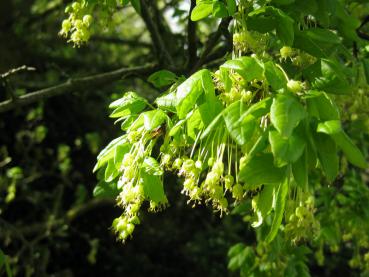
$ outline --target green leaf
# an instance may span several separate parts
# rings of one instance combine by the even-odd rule
[[[293,130],[306,115],[305,109],[295,97],[288,95],[278,94],[273,100],[272,106],[270,111],[271,121],[273,125],[283,137],[288,137],[291,135]]]
[[[271,105],[272,103],[272,99],[268,97],[250,106],[245,113],[244,112],[238,121],[240,122],[244,122],[245,123],[249,121],[250,117],[251,116],[255,118],[258,118],[267,114],[270,110]]]
[[[286,180],[279,185],[276,196],[275,209],[275,211],[273,219],[271,228],[265,240],[268,244],[269,243],[274,240],[274,239],[278,232],[280,226],[282,222],[283,216],[285,209],[286,198],[288,191],[288,180],[286,177]]]
[[[2,271],[3,266],[5,266],[5,271],[7,275],[7,277],[12,277],[13,275],[12,271],[11,271],[8,259],[8,257],[0,248],[0,274]]]
[[[156,88],[160,88],[166,86],[167,86],[173,83],[177,80],[177,76],[173,72],[166,70],[161,70],[154,73],[149,76],[148,81],[153,84]]]
[[[93,196],[97,198],[112,198],[112,199],[116,198],[119,193],[119,191],[115,183],[107,183],[103,181],[102,181],[97,184],[93,191]]]
[[[152,157],[146,157],[142,165],[142,169],[144,169],[146,173],[147,173],[151,175],[155,175],[159,176],[163,175],[163,170],[157,160]]]
[[[308,186],[308,167],[307,154],[307,150],[306,148],[303,154],[296,162],[292,164],[292,171],[294,179],[298,186],[304,190],[307,190]]]
[[[310,54],[319,58],[328,57],[330,56],[336,46],[340,44],[341,42],[338,36],[334,33],[326,29],[311,28],[313,29],[308,29],[300,31],[296,31],[295,34],[294,47],[302,50]]]
[[[114,163],[117,170],[119,170],[121,166],[123,159],[124,155],[129,152],[132,146],[131,144],[127,143],[119,145],[115,148],[114,157]]]
[[[228,257],[231,257],[236,256],[244,250],[246,246],[244,243],[238,243],[234,245],[228,250],[227,256],[228,254]]]
[[[274,62],[270,61],[269,61],[264,64],[265,72],[265,76],[272,89],[276,91],[286,88],[287,81],[285,76],[281,69],[276,66]]]
[[[315,96],[306,99],[307,107],[308,112],[310,116],[313,116],[323,121],[335,120],[339,120],[340,118],[338,108],[335,104],[326,93],[322,92],[314,91],[310,91],[306,94],[308,95]]]
[[[144,191],[145,197],[146,197],[152,201],[159,204],[163,204],[167,202],[167,199],[164,192],[163,184],[159,175],[152,175],[148,173],[144,170],[142,170],[140,175],[141,175]]]
[[[202,116],[200,112],[200,109],[196,109],[192,114],[187,120],[187,135],[194,140],[195,140],[199,131],[204,128],[204,125],[202,120]]]
[[[228,16],[228,10],[226,6],[223,2],[218,2],[218,1],[213,3],[213,7],[212,12],[213,16],[219,18],[223,18]]]
[[[277,23],[276,30],[277,36],[280,38],[284,45],[291,46],[293,45],[294,37],[294,20],[286,14],[281,10],[275,8],[276,12],[278,25]]]
[[[181,120],[180,120],[171,128],[169,132],[169,136],[173,136],[179,132],[177,131],[181,131],[180,130],[186,122],[186,121],[187,120],[183,119]]]
[[[367,83],[368,85],[369,83],[369,59],[363,59],[362,61],[365,75]]]
[[[218,128],[222,127],[220,126],[223,121],[220,119],[222,119],[224,110],[216,116],[213,120],[206,128],[202,134],[200,138],[203,139],[215,128],[218,127]]]
[[[173,112],[177,111],[176,110],[177,101],[177,97],[175,92],[170,92],[160,97],[156,98],[155,102],[158,106],[159,108]]]
[[[136,115],[131,115],[124,119],[124,120],[121,125],[121,129],[124,131],[127,131],[129,128],[138,117],[138,115],[134,114]]]
[[[111,103],[109,106],[110,109],[115,109],[121,107],[126,107],[135,102],[138,101],[146,102],[146,100],[138,95],[137,93],[133,92],[126,92],[123,96],[123,97]]]
[[[262,78],[263,80],[264,70],[263,66],[261,62],[255,58],[251,57],[240,57],[242,58],[227,61],[227,62],[222,65],[221,68],[233,69],[234,70],[239,74],[247,81],[251,81],[257,79],[261,80]]]
[[[236,12],[237,11],[237,7],[236,0],[226,0],[228,12],[229,16],[233,16]]]
[[[277,24],[277,19],[273,8],[271,7],[264,7],[255,10],[249,13],[247,17],[246,22],[248,29],[256,31],[261,33],[265,33],[273,31],[276,28]]]
[[[272,4],[273,3],[280,5],[289,5],[295,2],[295,0],[272,0]]]
[[[101,151],[97,157],[97,161],[98,160],[93,170],[93,172],[95,172],[100,168],[106,164],[109,160],[114,158],[116,146],[121,145],[127,143],[127,136],[125,135],[122,136],[117,138],[112,141]]]
[[[252,227],[256,228],[260,226],[262,223],[265,217],[268,215],[272,208],[275,186],[271,185],[272,186],[265,186],[259,195],[253,198],[253,208],[255,211],[258,217],[258,221],[252,223]]]
[[[265,6],[249,13],[247,20],[247,25],[250,30],[254,30],[259,32],[264,33],[270,32],[275,29],[278,37],[284,45],[292,46],[294,39],[294,20],[281,10],[277,8],[270,6]]]
[[[327,121],[319,123],[317,127],[317,132],[324,133],[329,135],[333,135],[342,132],[341,122],[338,120],[330,120],[332,121]]]
[[[248,185],[252,186],[264,184],[270,184],[277,183],[281,182],[284,178],[286,172],[285,168],[279,168],[274,165],[273,156],[272,154],[260,154],[262,155],[255,156],[248,160],[246,164],[241,168],[239,175],[239,179],[244,182]]]
[[[140,0],[130,0],[131,3],[135,10],[138,14],[141,14],[141,5]]]
[[[342,132],[334,133],[332,136],[334,140],[339,147],[344,153],[350,163],[364,169],[367,168],[368,165],[362,153],[347,135],[345,132],[341,131]]]
[[[222,83],[224,84],[224,88],[226,92],[230,92],[230,91],[232,87],[232,80],[230,78],[229,70],[225,69],[227,68],[220,67],[219,69],[220,73],[220,78]]]
[[[337,94],[347,94],[351,92],[351,87],[348,82],[345,74],[339,64],[334,61],[326,59],[321,59],[321,76],[316,77],[312,84],[313,89],[321,90],[328,93]]]
[[[279,167],[287,165],[287,164],[296,162],[302,155],[305,148],[305,140],[296,133],[293,133],[290,137],[286,138],[282,136],[279,132],[275,130],[271,130],[269,133],[269,140],[276,165]]]
[[[202,81],[202,75],[208,70],[204,69],[197,72],[191,76],[185,81],[180,85],[178,86],[177,91],[177,102],[176,100],[177,105],[176,107],[179,119],[185,118],[188,112],[193,109],[196,102],[203,92]]]
[[[119,174],[119,172],[115,166],[114,161],[113,159],[112,159],[108,161],[108,164],[105,170],[105,176],[104,178],[105,182],[110,182],[114,180]]]
[[[331,182],[335,179],[338,174],[339,170],[339,162],[337,153],[336,144],[333,139],[329,136],[321,133],[317,133],[314,138],[318,156],[320,163],[325,174],[329,182]]]
[[[148,111],[143,113],[144,125],[144,126],[147,131],[151,131],[160,126],[166,120],[167,116],[162,110],[158,109],[156,110]]]
[[[222,113],[228,131],[230,135],[238,144],[242,145],[246,143],[250,138],[255,128],[255,122],[254,118],[250,118],[248,121],[240,122],[239,123],[239,119],[246,109],[246,105],[241,101],[237,101],[228,106]]]
[[[212,13],[213,9],[213,6],[212,1],[205,1],[198,3],[194,9],[192,11],[191,16],[191,20],[193,21],[197,21],[202,19],[208,16]]]
[[[122,98],[115,101],[109,105],[109,108],[115,109],[109,117],[114,118],[125,117],[129,115],[138,113],[142,111],[146,106],[147,105],[147,101],[133,92],[127,92]]]
[[[199,109],[203,123],[206,126],[211,123],[214,118],[222,111],[222,105],[218,98],[216,97],[214,84],[209,70],[204,70],[201,77],[202,85],[205,95],[203,103],[199,104]]]

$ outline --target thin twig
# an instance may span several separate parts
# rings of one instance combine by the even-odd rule
[[[81,90],[92,87],[97,87],[105,85],[122,78],[130,75],[143,74],[148,74],[154,72],[157,68],[157,66],[153,64],[148,65],[135,67],[126,68],[122,68],[117,70],[95,75],[79,78],[72,78],[61,84],[29,93],[25,95],[18,97],[16,102],[9,100],[4,101],[0,103],[0,113],[8,111],[12,109],[26,105],[51,97],[70,92],[77,90]]]
[[[196,0],[191,0],[191,4],[188,17],[187,33],[188,47],[188,56],[187,69],[191,69],[194,65],[197,59],[197,43],[196,26],[196,22],[191,20],[191,14],[196,5]]]
[[[25,65],[18,67],[10,70],[0,75],[0,79],[5,79],[9,77],[10,76],[23,71],[35,71],[36,69],[37,68],[27,66]]]
[[[154,48],[158,55],[159,60],[159,64],[160,63],[164,62],[164,65],[167,65],[172,68],[174,65],[173,59],[168,51],[166,46],[158,29],[158,27],[154,22],[151,14],[149,11],[148,6],[152,6],[151,0],[149,1],[141,0],[141,17],[145,23],[146,26],[150,34],[153,44]]]
[[[207,59],[208,56],[217,44],[217,43],[220,38],[222,34],[226,32],[225,30],[229,28],[228,27],[232,19],[231,17],[226,17],[228,18],[223,18],[216,32],[212,34],[210,38],[205,46],[204,50],[202,53],[200,58],[192,69],[191,72],[192,73],[196,71],[198,69],[204,64]]]

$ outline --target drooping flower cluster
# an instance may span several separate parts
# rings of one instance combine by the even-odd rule
[[[316,210],[314,204],[314,197],[310,196],[304,202],[300,202],[298,206],[295,210],[290,216],[284,230],[286,236],[291,239],[291,241],[295,244],[302,240],[309,240],[313,239],[317,237],[320,231],[320,224],[318,220],[313,216]]]
[[[63,20],[62,25],[61,31],[58,33],[62,36],[66,37],[70,36],[70,41],[74,43],[75,45],[79,46],[84,43],[88,41],[90,37],[90,26],[93,22],[93,18],[88,12],[88,8],[85,4],[78,2],[74,2],[64,10],[69,15],[67,19]]]

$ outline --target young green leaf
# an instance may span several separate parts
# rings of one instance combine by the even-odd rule
[[[318,76],[312,83],[313,89],[321,90],[328,93],[337,94],[347,94],[351,92],[351,88],[342,69],[338,63],[332,60],[326,59],[321,59],[321,76]]]
[[[286,88],[287,82],[286,78],[282,71],[276,66],[274,62],[270,61],[269,61],[264,64],[265,72],[265,76],[272,89],[276,91]]]
[[[237,7],[236,0],[226,0],[228,12],[229,16],[233,16],[237,10]]]
[[[342,132],[341,122],[338,120],[329,120],[331,121],[327,121],[319,123],[317,127],[317,132],[324,133],[329,135],[333,135]]]
[[[247,81],[251,81],[257,79],[263,79],[264,70],[263,66],[261,62],[255,58],[251,57],[240,57],[242,58],[227,61],[227,62],[222,65],[221,68],[233,69],[234,70],[239,74]]]
[[[339,120],[340,118],[338,108],[332,100],[326,93],[317,91],[310,91],[306,94],[311,97],[306,98],[307,108],[309,115],[323,121],[335,120]]]
[[[274,165],[273,156],[272,154],[260,154],[262,155],[255,156],[248,160],[246,164],[241,168],[239,175],[239,179],[244,182],[248,185],[252,186],[264,184],[271,184],[280,182],[284,179],[286,170],[285,168],[279,168]]]
[[[163,184],[161,180],[160,176],[150,174],[144,170],[142,170],[140,175],[141,175],[144,191],[145,197],[158,204],[163,204],[167,202],[167,200],[166,196],[164,192]]]
[[[294,37],[294,20],[286,14],[281,10],[279,9],[275,9],[276,16],[277,20],[276,32],[278,37],[280,38],[284,45],[291,46],[293,45]]]
[[[152,175],[159,176],[163,175],[163,170],[157,160],[152,157],[146,157],[142,165],[142,170],[143,168],[145,172]]]
[[[208,1],[204,0],[206,1],[202,1],[196,5],[196,6],[192,11],[191,16],[191,20],[193,21],[197,21],[202,19],[206,17],[212,13],[213,9],[213,1]]]
[[[194,106],[198,98],[204,92],[202,84],[202,75],[208,71],[204,69],[197,72],[190,77],[180,85],[178,86],[177,91],[176,108],[178,115],[179,119],[185,118],[187,114]]]
[[[315,138],[315,144],[317,148],[318,157],[323,170],[329,182],[331,182],[335,179],[338,174],[339,170],[339,162],[337,153],[336,144],[327,134],[317,133],[314,138]]]
[[[141,14],[141,4],[140,0],[130,0],[131,3],[135,10],[138,14]]]
[[[273,100],[272,106],[270,111],[271,121],[273,125],[283,137],[288,137],[291,135],[293,130],[306,115],[305,109],[295,97],[288,95],[278,94]]]
[[[176,93],[172,91],[160,97],[156,98],[155,102],[159,108],[164,109],[162,110],[167,110],[171,112],[176,112],[177,98]]]
[[[213,3],[213,7],[212,12],[213,16],[219,18],[223,18],[228,16],[228,10],[226,6],[223,2],[218,2],[218,1]]]
[[[144,126],[147,131],[151,131],[163,124],[167,117],[167,116],[162,110],[158,109],[156,110],[148,111],[143,113]]]
[[[287,176],[286,180],[279,185],[278,189],[276,194],[275,211],[270,231],[265,239],[267,243],[269,243],[274,240],[274,239],[278,232],[280,226],[282,222],[283,216],[285,209],[286,198],[288,191],[288,187],[289,181]]]
[[[297,161],[292,164],[292,170],[293,176],[295,181],[299,187],[306,191],[308,188],[308,165],[307,156],[307,152],[306,148],[304,152],[302,155]]]
[[[104,178],[105,182],[110,182],[114,180],[119,174],[119,172],[115,166],[113,158],[108,161],[108,165],[105,170],[105,176]]]
[[[252,203],[253,201],[253,208],[256,213],[258,217],[258,221],[252,223],[252,227],[256,228],[260,226],[262,223],[265,217],[268,215],[272,208],[274,192],[275,190],[275,186],[273,185],[269,185],[271,186],[265,186],[259,195],[253,198]]]
[[[269,140],[274,158],[275,164],[279,167],[287,165],[287,164],[296,162],[301,156],[305,148],[305,140],[296,133],[294,133],[288,138],[282,136],[279,132],[275,130],[271,130],[269,133]]]
[[[246,109],[246,105],[241,101],[236,101],[230,105],[222,112],[226,127],[230,135],[238,144],[242,145],[246,143],[246,142],[251,136],[255,128],[255,120],[252,116],[248,121],[243,122],[239,122],[239,119]]]
[[[161,70],[154,73],[149,76],[148,81],[153,84],[156,88],[160,88],[166,86],[167,86],[173,83],[177,80],[177,76],[173,72],[166,70]]]
[[[368,165],[363,155],[356,145],[355,145],[345,132],[341,131],[341,132],[334,133],[332,136],[334,140],[339,147],[344,153],[348,160],[353,164],[361,168],[365,169]]]

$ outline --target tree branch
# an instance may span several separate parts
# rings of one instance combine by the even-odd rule
[[[85,89],[91,87],[98,87],[112,82],[120,79],[129,75],[144,74],[148,74],[153,72],[157,70],[157,66],[153,64],[148,65],[128,68],[122,68],[117,70],[95,75],[79,78],[73,78],[61,84],[57,85],[47,88],[32,92],[28,94],[18,97],[16,103],[12,100],[7,100],[0,103],[0,113],[5,112],[18,107],[30,104],[37,101],[58,95],[81,89]]]
[[[367,40],[369,41],[369,34],[366,34],[368,33],[362,31],[361,29],[368,23],[369,23],[369,15],[367,15],[363,20],[361,24],[356,30],[357,35],[362,39]]]
[[[120,44],[124,44],[129,46],[140,47],[148,48],[152,46],[150,43],[139,41],[136,39],[127,39],[115,37],[98,36],[94,36],[89,40],[94,41],[107,43]]]
[[[188,17],[187,33],[188,47],[188,56],[187,69],[191,69],[194,65],[197,59],[197,45],[196,26],[196,22],[191,20],[191,14],[196,5],[196,0],[191,0],[191,4]]]
[[[208,56],[214,48],[223,33],[226,33],[226,30],[228,30],[228,27],[232,19],[231,17],[226,17],[228,18],[223,18],[216,32],[211,35],[205,46],[200,58],[194,66],[191,71],[191,73],[195,72],[198,69],[206,62]]]
[[[2,74],[0,74],[0,79],[5,79],[9,77],[10,76],[22,71],[34,71],[37,69],[33,67],[29,67],[25,65],[24,65],[22,66],[21,66],[17,68],[12,69]]]
[[[150,34],[153,43],[154,49],[158,55],[159,59],[159,63],[165,62],[164,63],[165,65],[169,65],[170,67],[174,67],[174,64],[173,59],[168,51],[166,46],[162,38],[158,29],[158,27],[154,22],[148,8],[151,4],[151,0],[146,2],[145,0],[140,0],[141,4],[141,17],[145,23],[146,26]]]

